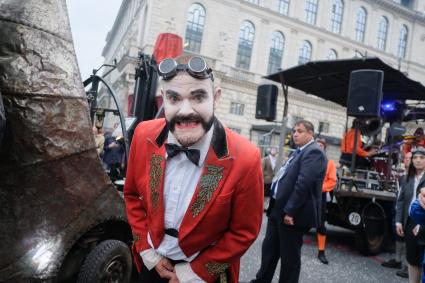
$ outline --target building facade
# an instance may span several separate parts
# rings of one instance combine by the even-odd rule
[[[132,94],[134,85],[134,75],[138,51],[152,55],[157,35],[168,31],[179,35],[183,38],[185,52],[203,55],[215,71],[216,82],[223,90],[220,106],[216,114],[225,125],[247,137],[261,147],[278,146],[278,136],[283,110],[283,96],[279,93],[276,123],[255,119],[255,109],[258,84],[271,83],[264,79],[265,75],[313,60],[339,59],[366,56],[376,56],[390,65],[408,74],[410,78],[421,82],[425,82],[425,56],[423,50],[425,42],[425,0],[256,0],[123,0],[112,30],[108,34],[103,52],[107,64],[116,59],[119,67],[107,77],[119,95],[122,105],[126,108],[128,95]],[[345,109],[337,105],[289,88],[289,128],[297,120],[304,118],[312,121],[317,129],[332,143],[327,152],[332,158],[337,159],[339,143],[345,129],[346,120]],[[102,103],[108,103],[106,98]]]

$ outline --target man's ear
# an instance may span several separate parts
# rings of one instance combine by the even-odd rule
[[[218,107],[219,101],[221,97],[221,89],[220,87],[216,87],[214,91],[214,109],[216,109]]]

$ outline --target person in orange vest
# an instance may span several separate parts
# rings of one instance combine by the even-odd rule
[[[341,152],[341,161],[351,165],[352,153],[354,149],[355,129],[355,124],[360,123],[359,119],[355,119],[352,124],[351,129],[346,132],[341,142],[340,148]],[[361,134],[359,129],[357,135],[356,158],[356,167],[368,168],[370,164],[369,160],[366,158],[376,153],[376,149],[372,149],[368,151],[362,148]]]
[[[333,160],[329,159],[327,164],[327,168],[322,187],[322,209],[321,222],[317,230],[317,242],[319,251],[318,254],[318,258],[324,265],[329,263],[325,255],[326,231],[325,220],[326,222],[326,202],[331,199],[330,197],[330,193],[336,185],[337,178],[336,175],[336,168]],[[321,147],[325,152],[327,144],[325,139],[317,138],[316,140],[317,144]]]

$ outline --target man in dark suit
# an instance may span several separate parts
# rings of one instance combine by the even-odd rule
[[[314,141],[314,127],[310,121],[302,120],[296,123],[293,130],[293,139],[298,148],[288,159],[276,175],[271,188],[271,204],[267,213],[269,217],[267,226],[266,235],[262,245],[261,267],[252,283],[271,283],[278,260],[281,259],[280,282],[298,282],[301,265],[301,248],[303,241],[303,234],[312,227],[316,227],[320,224],[322,182],[326,171],[327,160],[323,152]]]

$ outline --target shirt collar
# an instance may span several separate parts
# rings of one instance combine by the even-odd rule
[[[196,143],[189,147],[189,149],[198,149],[200,152],[200,157],[198,165],[200,167],[202,167],[209,149],[211,143],[212,137],[214,130],[214,125],[212,125],[208,132],[197,142]],[[170,143],[176,144],[180,146],[182,146],[181,145],[170,131],[168,133],[167,142]],[[167,159],[167,155],[166,153],[166,157]]]
[[[312,140],[303,146],[298,149],[301,151],[306,147],[315,141],[313,140],[315,139],[310,139]]]

